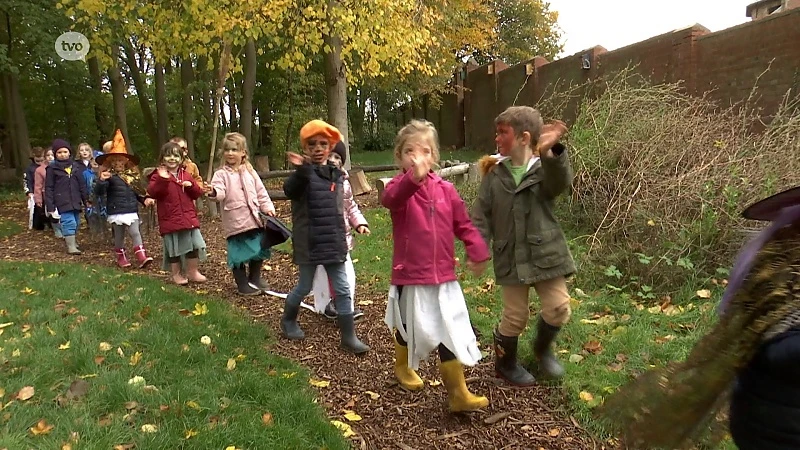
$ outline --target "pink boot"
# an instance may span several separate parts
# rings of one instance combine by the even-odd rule
[[[141,245],[134,247],[135,254],[139,264],[139,268],[143,268],[153,261],[153,258],[147,256],[145,249],[143,245]]]
[[[119,267],[124,268],[130,267],[132,265],[131,264],[127,258],[124,248],[116,248],[115,251],[117,259],[117,263]]]

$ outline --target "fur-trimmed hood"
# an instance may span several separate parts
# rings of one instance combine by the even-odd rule
[[[482,177],[489,173],[494,167],[508,158],[507,156],[503,156],[499,154],[494,154],[492,155],[486,155],[480,158],[478,162],[478,166],[480,173]],[[534,156],[529,160],[528,166],[528,170],[541,158]]]

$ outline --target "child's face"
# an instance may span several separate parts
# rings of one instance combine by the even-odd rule
[[[38,165],[42,165],[45,161],[45,157],[43,156],[39,157],[34,157],[33,159],[34,163]]]
[[[310,157],[314,164],[323,164],[327,161],[331,148],[330,143],[325,135],[319,134],[307,139],[304,150],[305,154]]]
[[[50,162],[54,160],[54,152],[51,150],[47,150],[47,151],[45,154],[45,160],[46,162]]]
[[[188,148],[187,144],[185,140],[180,140],[176,142],[180,147],[182,154],[184,157],[188,156]]]
[[[83,160],[87,160],[91,159],[92,153],[91,149],[87,147],[83,147],[79,149],[79,157]]]
[[[237,166],[241,164],[244,160],[245,154],[244,150],[239,149],[235,144],[226,142],[224,150],[224,157],[226,164],[233,166]]]
[[[116,172],[121,172],[125,171],[127,164],[127,160],[122,157],[117,156],[113,157],[107,158],[106,165],[110,168]]]
[[[340,155],[338,153],[334,152],[330,152],[327,159],[328,162],[333,164],[336,168],[341,168],[342,166],[342,159]]]
[[[402,148],[400,158],[401,164],[400,164],[403,169],[411,169],[413,163],[411,162],[415,159],[428,165],[433,165],[433,152],[430,140],[422,136],[421,136],[408,139]]]
[[[56,150],[55,154],[55,158],[60,161],[64,161],[69,159],[70,155],[70,151],[66,148],[61,148]]]
[[[170,152],[172,153],[165,154],[162,159],[162,162],[167,169],[171,171],[178,169],[183,159],[181,155],[176,152]]]
[[[496,127],[496,133],[495,142],[499,153],[503,156],[509,156],[509,155],[516,145],[517,138],[513,129],[510,125],[504,124],[498,124]]]

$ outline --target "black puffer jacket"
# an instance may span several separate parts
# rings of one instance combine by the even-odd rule
[[[305,164],[298,167],[294,173],[287,178],[284,184],[284,190],[292,205],[293,260],[295,264],[305,264],[320,265],[342,263],[346,260],[347,250],[343,209],[343,172],[331,165],[317,165]]]
[[[97,180],[95,184],[95,194],[99,197],[105,195],[107,199],[107,215],[133,213],[138,213],[138,204],[143,203],[145,198],[136,194],[128,184],[114,173],[108,180]]]
[[[730,415],[730,430],[735,442],[740,450],[800,450],[800,327],[796,327],[765,343],[750,363],[739,375],[733,394]]]

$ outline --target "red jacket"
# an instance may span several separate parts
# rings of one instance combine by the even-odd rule
[[[177,177],[170,175],[169,179],[161,177],[156,170],[151,174],[147,190],[149,196],[156,200],[159,226],[161,236],[178,231],[199,228],[200,224],[196,212],[194,201],[203,195],[203,190],[188,172],[180,168],[177,173]],[[193,184],[186,188],[180,184],[184,181],[188,181]]]
[[[397,175],[386,186],[380,202],[390,210],[393,227],[393,240],[392,285],[435,285],[456,280],[454,246],[456,237],[464,242],[468,258],[476,263],[491,259],[488,246],[470,219],[465,205],[454,186],[431,172],[424,184],[418,184],[409,172]]]

